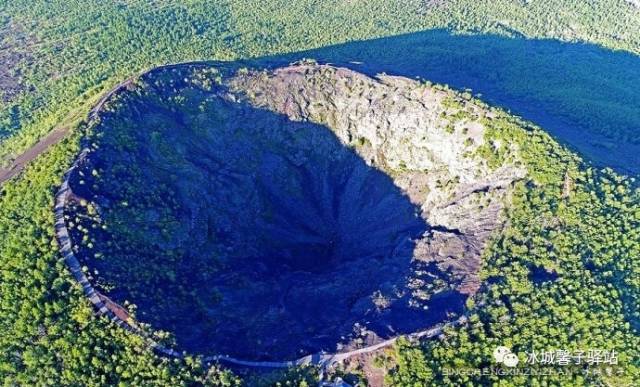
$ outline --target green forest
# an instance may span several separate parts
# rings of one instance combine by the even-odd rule
[[[335,0],[321,2],[247,1],[121,1],[114,3],[91,1],[70,1],[34,2],[17,0],[0,3],[0,40],[5,48],[2,58],[8,64],[2,69],[3,95],[0,101],[0,159],[5,160],[20,153],[57,125],[72,125],[83,116],[98,95],[124,79],[156,65],[195,60],[234,60],[288,53],[337,44],[440,28],[462,33],[497,34],[501,36],[556,39],[567,42],[585,42],[597,44],[609,49],[640,53],[640,43],[636,31],[640,30],[640,12],[624,0],[605,0],[587,3],[572,0],[516,1],[509,0],[469,2],[464,0],[402,2],[386,0],[346,2]],[[613,138],[637,138],[635,133],[612,133]],[[570,96],[572,102],[579,103],[580,97]]]
[[[514,130],[513,122],[493,126],[492,136],[516,138],[524,144],[526,163],[533,180],[519,186],[509,213],[509,225],[493,243],[485,256],[483,274],[490,284],[484,286],[471,305],[470,323],[461,329],[451,329],[441,341],[425,341],[418,349],[409,345],[400,345],[398,366],[388,376],[393,385],[475,385],[479,383],[506,383],[502,378],[458,375],[443,378],[442,369],[488,367],[492,350],[501,343],[510,347],[524,361],[526,352],[545,349],[614,348],[625,358],[617,369],[585,374],[581,369],[560,375],[526,376],[514,377],[508,381],[514,385],[636,385],[639,377],[637,322],[638,318],[638,255],[640,250],[639,220],[640,194],[633,179],[623,178],[609,170],[598,171],[587,167],[535,129],[525,138]],[[560,281],[532,276],[537,267],[560,277]]]
[[[63,175],[79,151],[89,111],[102,95],[118,83],[161,64],[191,61],[288,60],[286,55],[320,48],[332,54],[331,46],[438,29],[455,36],[493,35],[507,39],[548,39],[565,43],[591,45],[626,57],[625,63],[635,63],[640,52],[640,9],[626,0],[549,0],[531,1],[509,0],[479,1],[457,0],[287,1],[201,0],[43,1],[4,0],[0,2],[0,168],[9,165],[12,160],[56,128],[69,128],[69,135],[28,166],[22,174],[0,186],[0,381],[6,386],[143,386],[315,385],[318,370],[298,368],[281,373],[248,376],[219,364],[208,364],[196,356],[173,360],[155,353],[142,339],[95,315],[59,255],[54,234],[53,199]],[[509,105],[493,109],[500,119],[491,121],[487,140],[506,138],[519,143],[529,179],[518,183],[507,214],[507,226],[484,253],[482,276],[486,283],[469,303],[469,324],[447,330],[439,339],[417,342],[401,341],[378,362],[387,372],[386,384],[401,386],[446,385],[598,385],[631,386],[640,384],[640,195],[635,178],[601,163],[593,165],[586,150],[581,157],[557,142],[540,127],[508,113]],[[599,148],[639,144],[638,88],[635,68],[624,68],[617,74],[593,74],[593,86],[570,88],[564,75],[544,74],[553,87],[547,88],[515,73],[495,75],[514,98],[529,92],[540,99],[553,98],[560,119],[572,120],[584,133],[604,136]],[[493,349],[499,345],[509,346],[522,362],[531,350],[600,348],[619,352],[619,365],[610,369],[582,367],[561,375],[445,375],[442,370],[489,367]],[[588,55],[574,71],[580,79],[589,78],[590,62]],[[485,147],[481,155],[499,166],[501,155]],[[401,50],[421,52],[409,39]],[[539,279],[533,274],[542,271],[560,280]],[[438,55],[438,51],[425,48],[425,55]],[[459,98],[472,98],[469,90]]]

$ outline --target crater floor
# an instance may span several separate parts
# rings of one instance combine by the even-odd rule
[[[187,67],[151,73],[109,104],[86,136],[91,151],[71,180],[73,198],[69,223],[78,255],[92,271],[92,281],[115,302],[136,304],[136,319],[171,333],[180,348],[194,353],[227,354],[247,359],[287,359],[323,350],[332,351],[422,329],[462,312],[465,298],[476,289],[480,252],[491,231],[499,225],[498,213],[509,182],[518,177],[517,168],[491,172],[479,161],[459,156],[474,149],[467,138],[482,142],[482,127],[470,120],[452,133],[438,110],[443,98],[442,92],[427,93],[412,81],[396,80],[394,85],[328,66],[300,66],[269,72],[239,72]],[[389,151],[384,145],[396,143],[405,135],[423,139],[431,135],[463,149],[452,155],[440,144],[442,155],[426,148],[418,155],[414,149]],[[369,94],[370,115],[359,107],[364,91]],[[441,179],[447,175],[453,183],[445,193]],[[496,200],[479,201],[476,192],[481,192]]]

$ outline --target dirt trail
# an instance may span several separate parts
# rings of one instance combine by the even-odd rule
[[[5,182],[17,175],[32,161],[45,152],[52,146],[58,143],[70,132],[71,125],[59,126],[54,129],[43,138],[39,140],[36,144],[11,161],[11,165],[7,168],[0,168],[0,186]],[[133,77],[120,83],[103,95],[97,103],[91,109],[88,116],[90,120],[94,120],[105,102],[117,91],[131,83],[133,79]],[[62,121],[67,121],[70,115]]]
[[[37,143],[13,160],[10,166],[5,169],[0,166],[0,187],[5,182],[18,174],[32,161],[47,150],[51,146],[56,144],[62,140],[69,132],[71,128],[70,126],[61,126],[56,128],[48,134]],[[185,65],[200,66],[210,65],[211,61],[189,61],[179,63],[162,65],[150,68],[119,83],[108,91],[93,105],[88,114],[89,121],[95,120],[98,114],[107,100],[120,90],[128,86],[135,80],[153,71],[177,67]]]
[[[0,185],[15,176],[23,170],[25,166],[45,151],[51,146],[58,143],[69,131],[70,127],[66,126],[64,127],[59,127],[55,129],[33,146],[13,160],[12,164],[6,169],[0,168]]]
[[[292,361],[247,361],[221,355],[208,357],[204,358],[205,361],[220,361],[236,365],[248,367],[271,368],[288,368],[309,365],[316,366],[324,369],[342,362],[351,357],[368,353],[374,352],[392,345],[400,338],[403,337],[410,340],[427,339],[433,338],[443,333],[444,327],[454,327],[465,324],[468,320],[467,315],[462,315],[457,319],[448,323],[440,324],[425,330],[406,335],[400,335],[386,340],[379,343],[347,352],[339,353],[326,353],[322,352],[308,355]]]

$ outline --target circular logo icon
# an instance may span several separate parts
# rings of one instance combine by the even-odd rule
[[[499,346],[494,349],[493,354],[494,358],[497,363],[502,363],[504,360],[505,355],[507,355],[511,353],[510,349],[504,346]]]
[[[517,356],[513,353],[509,353],[503,356],[503,364],[507,367],[514,367],[518,364],[519,360]]]

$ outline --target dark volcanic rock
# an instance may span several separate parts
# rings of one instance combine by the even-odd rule
[[[290,67],[272,72],[243,72],[224,76],[214,69],[182,69],[152,73],[134,90],[121,97],[89,135],[94,149],[72,183],[74,191],[90,204],[78,207],[79,214],[93,215],[89,243],[82,228],[73,235],[86,264],[97,271],[97,279],[117,302],[128,300],[136,304],[138,319],[173,333],[180,347],[198,353],[223,353],[245,358],[285,359],[322,350],[335,351],[361,337],[369,341],[425,328],[463,310],[465,297],[477,290],[481,252],[494,229],[500,226],[500,212],[511,182],[524,174],[512,164],[493,171],[473,152],[483,141],[482,110],[469,102],[453,108],[446,101],[450,94],[403,78],[386,77],[377,80],[343,69],[315,65]]]

